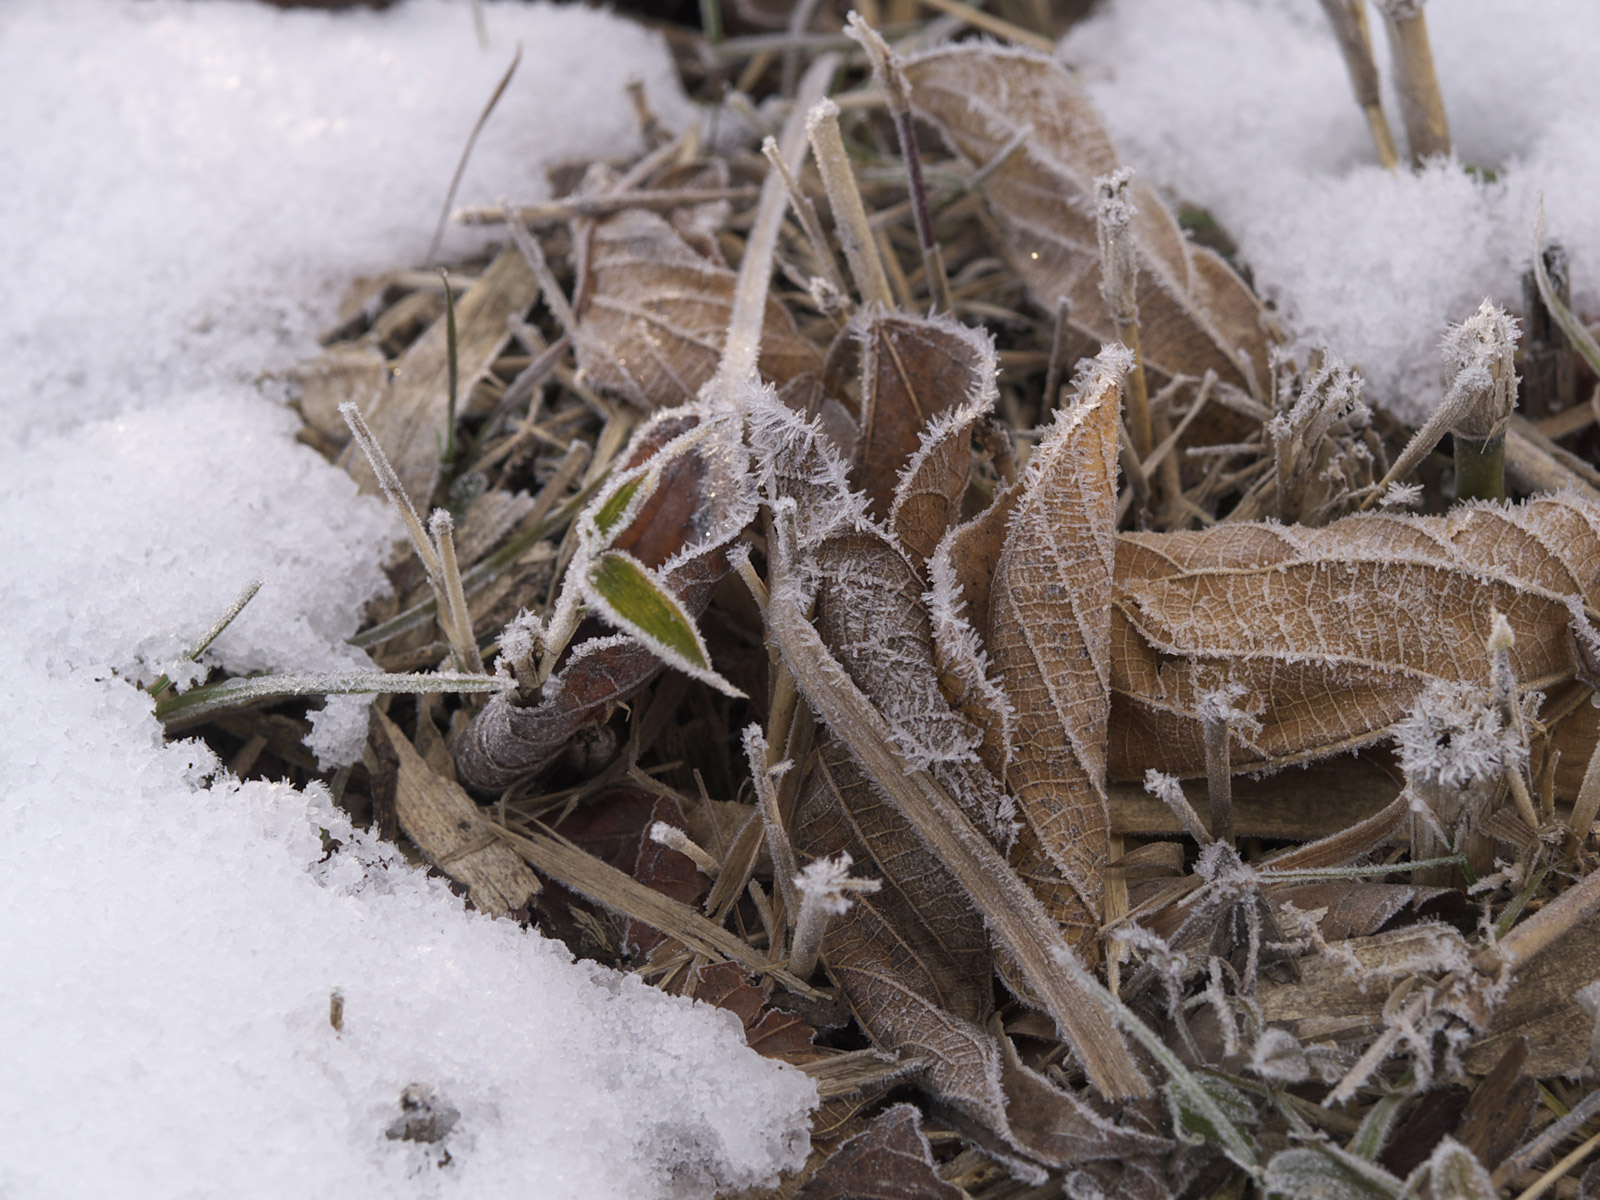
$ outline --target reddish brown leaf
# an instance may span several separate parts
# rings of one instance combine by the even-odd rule
[[[860,437],[851,483],[866,494],[870,512],[881,519],[889,517],[902,471],[919,448],[923,432],[938,415],[969,402],[987,407],[994,398],[995,357],[988,336],[945,317],[920,318],[896,312],[861,317],[858,326],[862,377]],[[918,550],[924,558],[947,526],[929,519],[919,522],[927,548]],[[964,492],[967,464],[963,458],[959,474]]]
[[[645,822],[631,873],[641,883],[687,905],[698,905],[708,892],[710,881],[687,856],[652,839],[648,831],[656,821],[687,832],[687,825],[678,801],[672,797],[657,795]],[[666,938],[659,930],[638,920],[629,920],[624,936],[623,948],[635,961],[642,961]]]
[[[811,1044],[816,1031],[797,1015],[767,1005],[762,990],[751,983],[750,978],[738,964],[730,962],[706,964],[698,969],[695,998],[736,1013],[744,1027],[747,1044],[761,1055],[794,1063],[810,1062],[824,1054]]]
[[[912,1105],[899,1103],[876,1117],[867,1129],[839,1147],[797,1193],[796,1200],[961,1200],[965,1193],[940,1179],[934,1168],[929,1143],[921,1131],[921,1113]]]

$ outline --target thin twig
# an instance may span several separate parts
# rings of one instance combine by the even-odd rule
[[[482,207],[468,207],[456,211],[453,218],[465,225],[500,224],[514,217],[530,228],[556,226],[581,217],[603,217],[634,208],[663,211],[721,201],[748,201],[759,196],[759,187],[742,185],[733,187],[649,190],[575,197],[512,208],[504,204]]]

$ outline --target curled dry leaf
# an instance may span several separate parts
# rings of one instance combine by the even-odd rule
[[[1117,169],[1116,153],[1092,103],[1059,62],[1034,52],[971,44],[934,50],[905,62],[914,112],[935,127],[951,147],[980,170],[990,169],[982,188],[989,207],[1005,231],[1014,264],[1035,302],[1049,314],[1066,297],[1073,326],[1105,343],[1115,340],[1114,322],[1101,291],[1094,180]],[[1136,210],[1130,229],[1137,250],[1140,344],[1145,363],[1166,374],[1217,372],[1218,379],[1255,392],[1267,382],[1269,337],[1261,304],[1219,256],[1187,240],[1169,211],[1152,190],[1135,180],[1130,191]]]
[[[1016,715],[1015,745],[1007,779],[1025,825],[1011,859],[1062,928],[1069,942],[1093,962],[1097,955],[1110,822],[1105,783],[1105,743],[1110,703],[1112,569],[1116,551],[1115,504],[1120,384],[1132,356],[1119,345],[1103,351],[1077,380],[1077,401],[1059,414],[1031,459],[994,578],[987,644]]]
[[[628,472],[662,459],[654,491],[632,498],[625,508],[632,518],[609,543],[654,570],[687,615],[697,619],[709,604],[716,585],[728,569],[727,547],[750,519],[744,455],[734,420],[693,407],[661,414],[636,431],[615,487],[597,497],[587,521],[606,520],[608,504],[628,487]],[[494,698],[454,746],[460,776],[470,787],[488,791],[502,790],[551,763],[580,728],[607,717],[612,706],[634,695],[657,675],[664,664],[645,646],[626,634],[587,638],[570,650],[557,671],[530,701],[503,695]],[[724,426],[697,440],[691,438],[705,421]]]
[[[588,245],[587,265],[589,287],[577,317],[574,342],[578,363],[595,386],[616,393],[646,411],[692,403],[717,369],[732,311],[737,275],[706,244],[697,250],[665,217],[634,208],[595,223]],[[822,356],[815,346],[799,334],[791,316],[776,297],[767,298],[759,362],[762,376],[786,392],[793,388],[805,397],[821,371]]]
[[[892,510],[901,511],[917,536],[919,552],[924,558],[949,523],[942,510],[916,511],[929,502],[937,505],[960,480],[954,498],[958,505],[971,467],[965,446],[950,438],[949,468],[937,475],[919,452],[931,421],[953,408],[976,403],[986,412],[994,399],[996,362],[989,336],[944,317],[919,317],[898,313],[871,313],[852,322],[859,341],[862,379],[857,457],[851,473],[852,484],[867,494],[869,512],[880,520],[889,518]],[[928,475],[902,503],[898,495],[902,474],[915,455]]]
[[[1600,610],[1600,507],[1569,493],[1511,506],[1463,506],[1442,517],[1354,516],[1320,529],[1270,525],[1219,526],[1207,531],[1124,535],[1117,547],[1112,669],[1113,708],[1107,766],[1112,778],[1129,779],[1150,768],[1181,775],[1204,772],[1202,725],[1196,714],[1201,696],[1227,684],[1244,690],[1236,705],[1253,715],[1260,728],[1231,725],[1234,771],[1299,762],[1373,742],[1410,711],[1430,680],[1487,684],[1490,660],[1484,649],[1496,610],[1505,615],[1516,638],[1511,658],[1522,689],[1547,689],[1576,674],[1571,604]]]

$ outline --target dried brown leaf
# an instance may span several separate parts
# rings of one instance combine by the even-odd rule
[[[866,1130],[842,1144],[797,1193],[797,1200],[962,1200],[963,1191],[940,1179],[934,1168],[930,1145],[921,1131],[921,1113],[912,1105],[899,1103],[876,1117]]]
[[[708,257],[659,214],[635,209],[595,222],[588,246],[589,287],[573,337],[578,363],[596,387],[616,393],[646,411],[692,402],[717,369],[732,311],[737,275],[719,258]],[[795,387],[805,391],[822,370],[822,353],[799,333],[790,314],[776,297],[769,296],[765,310],[759,364],[762,377],[784,390]]]
[[[1068,942],[1093,962],[1103,907],[1103,870],[1111,828],[1106,791],[1104,749],[1110,702],[1110,599],[1115,548],[1115,507],[1120,381],[1131,360],[1124,348],[1107,349],[1078,382],[1078,401],[1062,412],[1033,455],[994,579],[988,643],[1004,688],[1016,712],[1015,748],[1007,779],[1025,825],[1011,859],[1062,928]]]
[[[868,1032],[882,1049],[927,1063],[916,1075],[932,1096],[1000,1139],[1021,1162],[1058,1165],[1153,1151],[1157,1140],[1113,1125],[1082,1100],[1053,1086],[1015,1061],[1008,1044],[985,1028],[992,1006],[992,963],[985,924],[957,883],[896,808],[885,801],[846,749],[829,739],[821,747],[802,793],[795,824],[796,849],[807,858],[848,851],[860,862],[872,862],[884,885],[831,923],[823,943],[823,960]]]
[[[1489,1171],[1497,1168],[1524,1138],[1538,1100],[1538,1086],[1527,1070],[1529,1047],[1525,1038],[1513,1038],[1491,1070],[1484,1076],[1468,1101],[1455,1135]]]
[[[1505,614],[1515,635],[1513,666],[1523,689],[1546,689],[1576,673],[1569,602],[1600,609],[1600,507],[1569,493],[1515,505],[1461,507],[1442,517],[1354,516],[1320,529],[1270,525],[1221,526],[1198,532],[1126,535],[1118,542],[1112,664],[1113,708],[1108,758],[1112,778],[1138,777],[1148,767],[1180,775],[1202,773],[1206,759],[1197,707],[1203,694],[1228,685],[1244,689],[1236,705],[1260,720],[1260,730],[1231,726],[1234,771],[1298,762],[1373,742],[1409,712],[1430,680],[1485,684],[1490,668],[1484,648],[1495,610]]]
[[[1350,880],[1323,880],[1276,884],[1263,889],[1266,900],[1276,908],[1286,903],[1305,913],[1321,911],[1319,926],[1321,935],[1331,942],[1376,933],[1407,908],[1418,909],[1431,900],[1458,894],[1444,888]]]
[[[997,778],[1005,778],[1015,738],[1015,711],[999,682],[982,636],[990,629],[991,584],[1005,545],[1005,532],[1023,491],[1019,483],[1002,489],[984,511],[965,523],[950,528],[926,563],[930,581],[929,608],[932,621],[935,657],[943,690],[953,706],[984,732],[979,752],[981,760]]]
[[[1383,1029],[1385,1004],[1395,986],[1412,975],[1436,977],[1467,968],[1469,948],[1459,934],[1446,926],[1418,925],[1333,944],[1332,952],[1297,960],[1300,980],[1281,984],[1263,976],[1258,994],[1265,1022],[1288,1030],[1302,1042],[1367,1040]]]
[[[923,601],[924,583],[906,555],[886,536],[870,528],[829,538],[818,549],[813,560],[822,578],[816,597],[818,630],[842,666],[888,720],[907,764],[928,768],[958,802],[976,826],[1002,845],[1010,840],[1011,807],[998,782],[976,758],[982,733],[951,707],[941,691],[934,659],[930,618]]]
[[[643,827],[632,873],[637,880],[656,891],[689,906],[698,906],[709,889],[709,880],[688,856],[651,838],[648,832],[655,822],[661,822],[683,831],[687,829],[681,807],[674,797],[657,795]],[[629,922],[623,938],[623,949],[634,960],[643,962],[665,938],[660,931],[645,923],[634,920]]]
[[[1487,1071],[1514,1040],[1525,1037],[1530,1047],[1525,1071],[1535,1078],[1580,1073],[1589,1059],[1595,1020],[1574,998],[1577,991],[1600,978],[1600,916],[1591,915],[1571,928],[1566,935],[1521,966],[1513,975],[1505,999],[1496,1012],[1487,1032],[1476,1040],[1462,1058],[1469,1070]]]
[[[989,45],[970,44],[931,51],[905,63],[914,111],[977,169],[991,168],[982,190],[1007,236],[1011,258],[1037,305],[1052,314],[1063,296],[1071,303],[1070,323],[1103,343],[1115,340],[1115,324],[1101,294],[1094,179],[1117,169],[1116,153],[1091,102],[1061,64],[1043,55]],[[1135,181],[1132,190],[1137,213],[1130,225],[1139,261],[1138,300],[1141,350],[1147,364],[1166,374],[1217,372],[1219,379],[1251,390],[1267,380],[1268,336],[1260,303],[1219,256],[1188,241],[1155,192]]]

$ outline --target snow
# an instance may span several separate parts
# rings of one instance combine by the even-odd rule
[[[1307,0],[1112,0],[1101,14],[1071,31],[1060,51],[1077,68],[1104,114],[1122,160],[1168,195],[1208,209],[1235,240],[1261,291],[1276,302],[1290,329],[1358,364],[1368,382],[1367,396],[1418,425],[1443,394],[1445,379],[1437,344],[1448,323],[1464,320],[1487,297],[1514,311],[1522,310],[1521,275],[1530,262],[1539,194],[1544,193],[1550,235],[1572,254],[1575,308],[1600,308],[1600,212],[1591,201],[1600,182],[1600,96],[1592,86],[1592,48],[1600,42],[1600,7],[1587,0],[1546,0],[1533,11],[1505,0],[1449,0],[1426,8],[1435,61],[1455,147],[1455,160],[1392,172],[1381,169],[1322,7]],[[1368,5],[1381,76],[1388,82],[1388,47],[1378,10]],[[1404,154],[1404,133],[1397,100],[1389,89],[1384,107]],[[1462,165],[1492,169],[1496,180],[1485,183]]]
[[[526,59],[475,151],[458,202],[537,198],[552,160],[640,148],[625,81],[638,77],[669,127],[693,119],[660,39],[593,10],[488,4],[491,46],[479,48],[467,4],[413,0],[385,13],[284,13],[240,0],[8,0],[1,8],[0,255],[9,276],[0,296],[0,517],[6,560],[0,575],[0,680],[10,700],[0,759],[0,1027],[8,1030],[0,1196],[680,1196],[755,1183],[803,1157],[814,1088],[800,1073],[746,1051],[736,1019],[583,963],[534,934],[466,912],[447,891],[348,826],[323,789],[233,780],[199,742],[166,744],[139,683],[160,674],[258,576],[263,589],[204,659],[229,671],[347,669],[366,662],[345,645],[398,529],[388,513],[294,438],[280,373],[310,354],[350,279],[421,261],[462,142],[520,39]],[[432,1089],[460,1118],[437,1146],[386,1137],[410,1085]],[[315,748],[331,761],[350,756],[364,723],[347,708],[328,719]],[[455,230],[445,240],[446,258],[484,235]],[[342,1031],[329,1022],[333,991],[343,995]]]

